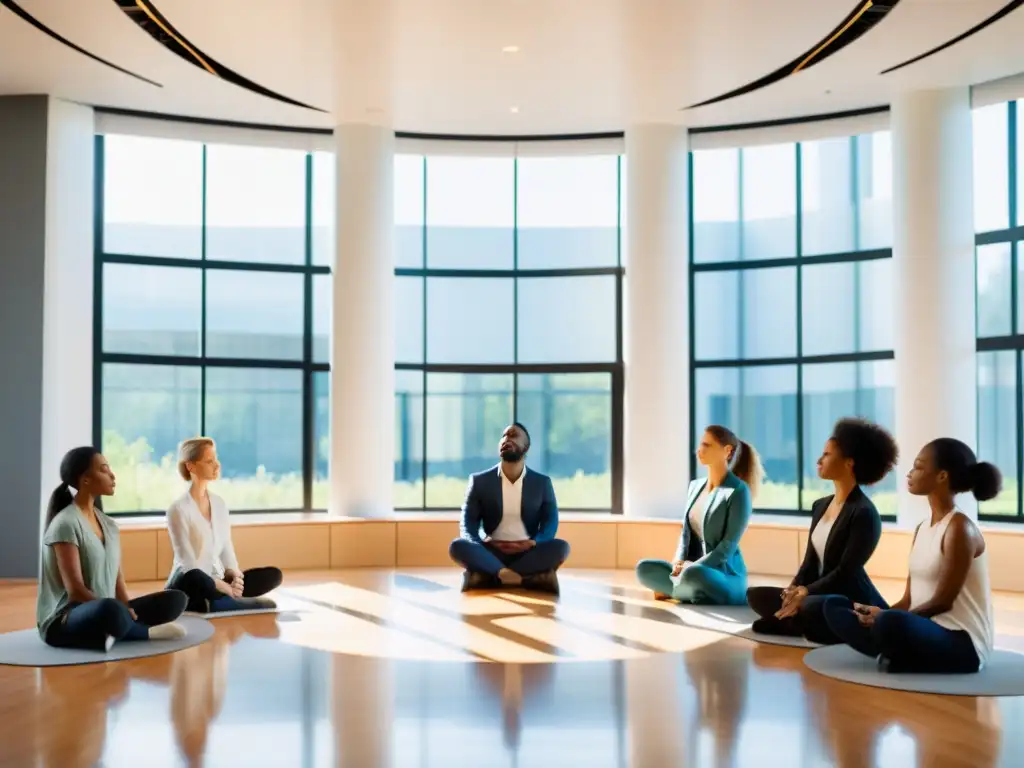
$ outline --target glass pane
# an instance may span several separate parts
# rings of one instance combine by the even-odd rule
[[[396,508],[406,508],[419,509],[424,507],[424,465],[423,460],[424,398],[424,375],[421,371],[397,370],[395,374],[395,423],[396,429],[393,503]]]
[[[117,477],[116,494],[103,501],[107,512],[163,511],[185,488],[175,469],[178,445],[181,440],[198,435],[200,430],[201,368],[149,365],[105,364],[102,370],[102,450]]]
[[[314,363],[330,363],[330,353],[333,306],[332,298],[333,282],[332,275],[315,274],[313,278],[313,305],[312,309],[313,329],[312,358]]]
[[[802,208],[802,249],[804,255],[812,255],[846,252],[856,250],[856,208],[854,196],[853,145],[850,138],[842,137],[801,143]]]
[[[857,183],[860,212],[858,226],[859,234],[858,251],[892,247],[892,213],[893,209],[892,156],[891,134],[888,130],[867,134],[856,137],[858,172]]]
[[[424,277],[415,277],[397,276],[395,280],[394,312],[395,334],[395,361],[405,363],[422,363],[424,359],[424,318],[423,314],[424,304]]]
[[[976,246],[976,287],[977,337],[1010,335],[1013,331],[1012,324],[1012,305],[1011,286],[1012,282],[1011,247],[1009,243]]]
[[[747,261],[762,259],[791,258],[796,256],[796,144],[783,144],[742,149],[742,258]]]
[[[740,274],[742,289],[743,305],[740,309],[742,321],[741,332],[741,357],[746,359],[791,356],[796,354],[796,267],[747,270]]]
[[[1020,513],[1017,504],[1018,486],[1020,479],[1017,475],[1017,413],[1019,394],[1016,384],[1016,352],[1011,350],[977,353],[978,368],[978,460],[991,462],[999,468],[1003,475],[1003,490],[995,499],[979,504],[979,511],[984,514],[1015,515]]]
[[[200,269],[159,267],[118,264],[105,264],[103,268],[103,352],[163,355],[199,356],[201,352],[202,294],[202,273]]]
[[[513,269],[514,195],[514,162],[513,158],[451,157],[440,156],[427,159],[427,266],[436,268]]]
[[[611,275],[544,278],[523,278],[518,281],[518,363],[557,363],[610,362],[616,359],[616,277]]]
[[[302,469],[302,372],[297,370],[208,368],[206,384],[206,433],[217,441],[219,458],[222,465],[222,479],[217,483],[216,492],[222,496],[232,510],[272,509],[277,510],[300,509],[303,504]]]
[[[200,259],[202,255],[202,143],[109,134],[104,139],[103,246],[104,252],[145,256]]]
[[[211,357],[266,359],[303,359],[304,302],[304,280],[302,275],[228,270],[208,270],[207,275],[207,355]]]
[[[736,261],[740,260],[740,229],[739,150],[735,149],[698,150],[692,153],[693,259],[694,263],[726,261]]]
[[[739,359],[741,346],[740,333],[741,314],[740,310],[741,272],[712,271],[694,273],[694,358],[698,360]]]
[[[427,278],[427,362],[432,363],[511,363],[514,359],[515,316],[514,311],[514,280],[507,278]]]
[[[616,266],[618,258],[618,157],[613,155],[552,158],[524,158],[518,160],[516,187],[518,192],[517,207],[518,265],[520,269],[532,269]]]
[[[328,152],[314,152],[312,161],[311,218],[312,231],[311,236],[311,257],[313,265],[333,266],[336,246],[335,224],[336,212],[336,188],[335,183],[336,175],[335,154]]]
[[[1008,104],[1001,103],[973,110],[973,155],[975,231],[980,232],[1005,229],[1009,226]]]
[[[245,146],[209,145],[207,149],[207,259],[300,264],[305,263],[306,182],[306,153],[295,150]]]
[[[395,267],[423,268],[424,264],[423,244],[424,230],[424,160],[423,156],[399,155],[395,157],[394,197],[395,239],[394,243]]]
[[[554,484],[558,504],[560,509],[611,509],[612,484],[611,479],[612,414],[611,375],[604,373],[585,373],[581,374],[525,374],[518,377],[516,418],[530,431],[531,445],[527,460],[529,467],[550,476]]]
[[[803,355],[835,354],[886,350],[892,348],[892,330],[893,316],[891,274],[891,258],[858,262],[850,262],[804,266],[802,278],[802,301]]]
[[[330,433],[330,389],[331,381],[329,372],[316,372],[311,375],[314,401],[314,459],[312,505],[315,510],[326,510],[329,502]]]
[[[1016,119],[1017,133],[1016,139],[1017,143],[1017,187],[1016,196],[1017,206],[1015,225],[1024,224],[1024,98],[1016,102],[1017,115]]]
[[[742,439],[752,444],[759,453],[765,469],[766,477],[759,494],[754,501],[754,508],[792,510],[798,509],[796,408],[797,366],[752,366],[732,369],[716,368],[697,369],[695,380],[695,410],[694,439],[709,424],[721,424],[731,429]]]
[[[892,360],[806,365],[803,369],[803,429],[804,475],[803,509],[809,510],[816,499],[834,492],[832,482],[818,479],[816,462],[837,421],[845,417],[860,417],[876,423],[893,432],[895,428],[894,407],[894,365]],[[874,487],[864,489],[872,498],[879,512],[884,515],[896,515],[897,472],[893,471]]]
[[[513,419],[513,376],[509,374],[464,374],[430,373],[427,377],[426,428],[427,432],[426,507],[459,508],[463,502],[469,474],[484,470],[498,462],[498,444],[503,430]]]

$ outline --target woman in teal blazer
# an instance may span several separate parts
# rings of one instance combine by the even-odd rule
[[[638,579],[644,586],[654,591],[656,599],[674,599],[683,602],[716,605],[746,605],[747,571],[739,546],[752,514],[752,500],[760,483],[762,472],[759,457],[751,445],[738,439],[733,432],[722,426],[712,425],[705,430],[697,450],[698,461],[707,468],[707,477],[690,482],[685,517],[673,562],[650,559],[641,560],[636,567]]]

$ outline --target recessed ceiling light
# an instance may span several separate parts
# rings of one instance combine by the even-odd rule
[[[518,113],[519,111],[519,107],[515,106],[511,106],[513,107],[510,107],[510,112],[513,113]]]
[[[520,49],[518,46],[513,45],[509,45],[502,48],[502,53],[518,53]]]

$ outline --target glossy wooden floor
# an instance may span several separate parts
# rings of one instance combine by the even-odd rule
[[[662,768],[681,766],[897,766],[1024,766],[1024,698],[980,699],[890,692],[830,681],[804,669],[800,650],[767,646],[679,625],[670,610],[637,589],[630,572],[564,572],[559,601],[510,593],[461,596],[458,573],[443,569],[288,574],[282,602],[297,609],[280,615],[219,619],[213,640],[178,654],[124,662],[39,670],[0,666],[0,767],[161,766],[435,767],[560,766]],[[0,586],[0,632],[30,627],[34,622],[34,586]],[[999,596],[997,620],[1001,645],[1019,647],[1024,639],[1024,596]],[[900,593],[900,584],[883,584],[883,591]],[[136,594],[160,587],[136,584]]]

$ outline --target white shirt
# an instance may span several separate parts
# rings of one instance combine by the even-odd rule
[[[208,493],[211,506],[211,521],[207,523],[191,494],[187,492],[169,506],[167,513],[167,524],[174,556],[172,576],[198,568],[214,578],[222,579],[226,569],[240,570],[232,543],[228,508],[222,498],[212,493]]]
[[[981,666],[989,659],[994,643],[994,627],[986,548],[984,553],[972,560],[964,584],[948,612],[931,617],[936,624],[950,630],[967,632],[976,650]],[[945,533],[954,515],[963,513],[955,509],[933,526],[929,519],[920,525],[909,559],[911,610],[932,598],[936,592],[944,559],[942,544]]]
[[[818,558],[819,564],[819,576],[822,575],[823,569],[825,548],[836,518],[829,519],[821,518],[811,535],[811,543]]]
[[[691,508],[689,515],[689,523],[694,533],[702,543],[704,539],[703,530],[707,500],[709,495],[706,482],[703,488]]]
[[[501,480],[502,510],[502,517],[498,526],[489,538],[498,541],[518,541],[530,538],[522,520],[522,496],[524,480],[527,471],[525,467],[515,482],[510,481],[499,464],[497,471]]]

